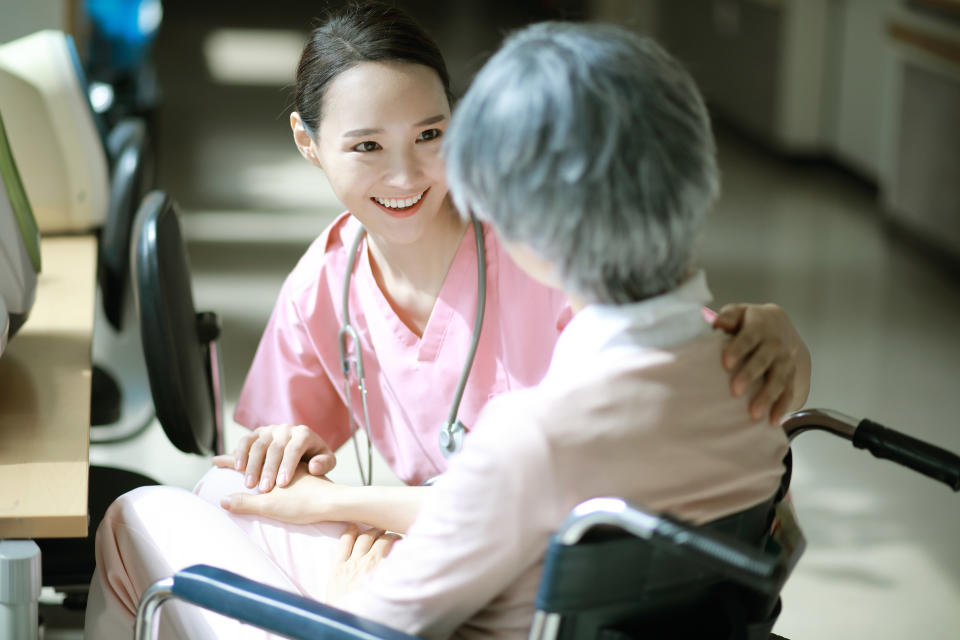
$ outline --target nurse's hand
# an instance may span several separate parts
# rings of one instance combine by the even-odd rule
[[[317,476],[324,475],[333,469],[336,463],[335,455],[323,439],[309,428],[303,425],[273,425],[260,427],[242,436],[232,455],[217,456],[213,458],[213,465],[223,468],[232,468],[244,474],[244,485],[249,488],[257,487],[261,492],[268,492],[276,486],[283,487],[289,485],[300,462],[305,460],[310,474]]]
[[[356,525],[350,525],[340,537],[337,556],[328,582],[325,602],[332,603],[349,591],[369,572],[375,568],[389,553],[393,545],[400,537],[395,534],[378,529],[370,529],[360,532]]]
[[[731,390],[735,396],[743,395],[759,380],[758,390],[751,399],[749,408],[753,420],[768,415],[771,424],[778,424],[783,415],[801,407],[809,394],[811,369],[810,354],[786,313],[776,304],[733,304],[722,307],[712,325],[733,335],[722,354],[723,365],[731,374]]]

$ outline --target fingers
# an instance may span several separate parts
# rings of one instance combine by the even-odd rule
[[[783,391],[773,406],[770,411],[770,425],[778,425],[786,414],[790,411],[791,405],[795,392],[794,388],[796,377],[796,373],[788,376]]]
[[[734,333],[741,327],[746,309],[746,305],[740,304],[728,304],[721,308],[717,314],[713,322],[713,327],[730,333]]]
[[[259,496],[255,494],[235,493],[221,498],[220,503],[222,508],[232,513],[245,514],[258,513],[257,506]]]
[[[328,452],[311,457],[308,463],[308,470],[311,475],[318,476],[322,476],[332,471],[336,464],[336,456],[332,453]]]
[[[302,425],[293,428],[289,439],[282,451],[282,460],[279,465],[279,469],[273,472],[271,477],[276,477],[277,486],[287,486],[293,478],[297,467],[303,458],[311,452],[311,448],[319,448],[324,452],[329,453],[326,443],[307,427]],[[324,475],[322,473],[313,475]]]
[[[396,534],[383,532],[375,541],[370,551],[370,553],[375,561],[381,560],[387,556],[392,548],[393,544],[400,539],[400,536]]]
[[[224,454],[223,455],[213,456],[212,461],[213,465],[219,468],[224,468],[235,469],[236,465],[234,455]]]
[[[370,528],[363,531],[357,536],[352,555],[356,557],[363,556],[369,553],[374,543],[380,536],[384,534],[383,530]]]
[[[764,336],[760,332],[752,331],[747,328],[741,328],[730,340],[724,349],[722,355],[722,362],[725,369],[729,371],[735,370],[761,343]]]
[[[311,475],[322,476],[330,472],[337,463],[337,458],[320,436],[304,425],[299,425],[293,428],[291,437],[283,451],[283,460],[280,464],[280,469],[277,475],[277,485],[283,487],[287,486],[293,478],[299,464],[306,456],[312,456],[308,462],[307,469]]]
[[[753,419],[759,419],[770,412],[774,404],[780,400],[788,386],[788,382],[795,374],[795,370],[792,366],[792,362],[784,358],[777,358],[775,361],[771,359],[765,367],[762,361],[758,362],[754,371],[762,368],[759,374],[751,380],[751,384],[756,380],[763,379],[763,383],[760,389],[754,395],[750,403],[750,414]]]
[[[261,471],[268,447],[273,440],[268,431],[264,431],[253,441],[249,448],[246,466],[244,484],[247,488],[254,488],[260,481]]]
[[[274,438],[267,446],[262,469],[260,474],[258,487],[260,491],[267,492],[273,489],[278,476],[281,460],[285,459],[285,452],[286,448],[282,442]]]
[[[776,373],[774,363],[782,358],[780,352],[775,346],[767,342],[760,344],[757,348],[747,355],[740,367],[733,376],[731,380],[731,390],[735,396],[742,396],[757,381],[767,376],[769,384],[769,377]],[[786,371],[780,371],[780,380],[773,381],[782,384]]]
[[[259,428],[241,438],[234,453],[235,469],[245,473],[244,484],[247,488],[258,487],[260,491],[267,492],[278,486],[283,487],[288,486],[295,476],[297,465],[307,456],[313,455],[309,468],[312,475],[325,475],[336,465],[335,456],[323,439],[305,425],[272,425]]]
[[[352,555],[357,538],[359,534],[359,530],[356,524],[350,524],[340,536],[336,556],[337,562],[342,563],[346,562]]]
[[[235,461],[235,468],[237,471],[244,472],[247,464],[249,450],[252,444],[259,436],[258,429],[244,434],[240,439],[234,450],[233,454]]]

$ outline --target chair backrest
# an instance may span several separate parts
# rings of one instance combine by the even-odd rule
[[[129,290],[130,253],[134,221],[138,209],[146,194],[153,186],[153,164],[152,151],[145,124],[141,119],[129,118],[121,121],[111,131],[107,140],[112,172],[109,207],[99,244],[98,276],[104,313],[111,325],[118,330],[122,329],[124,302]]]
[[[220,375],[216,351],[216,339],[219,333],[218,321],[214,313],[197,313],[194,308],[189,264],[174,203],[164,191],[153,191],[145,198],[138,211],[135,230],[136,238],[133,260],[142,344],[157,417],[170,441],[182,451],[207,455],[219,452],[222,445]]]
[[[580,505],[551,540],[537,597],[537,612],[530,640],[618,638],[640,637],[767,638],[779,611],[779,591],[797,558],[781,550],[769,537],[776,498],[747,510],[698,527],[689,526],[665,516],[650,513],[617,499],[599,498]]]
[[[108,173],[105,146],[86,93],[72,38],[60,31],[46,30],[0,45],[0,107],[5,117],[11,144],[41,232],[64,232],[86,230],[100,226],[105,220],[108,198]]]
[[[0,356],[4,351],[7,344],[9,333],[9,316],[4,302],[2,296],[0,296]]]
[[[37,275],[41,268],[40,239],[39,232],[21,180],[17,165],[9,142],[0,106],[0,298],[4,303],[4,317],[5,339],[11,337],[25,321],[35,299]]]

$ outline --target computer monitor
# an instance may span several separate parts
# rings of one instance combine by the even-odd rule
[[[40,235],[18,171],[18,167],[11,149],[3,118],[4,111],[0,110],[0,296],[4,304],[4,309],[9,318],[9,337],[13,336],[26,319],[34,300],[38,273],[41,268]]]
[[[60,31],[46,30],[0,45],[0,108],[5,119],[10,144],[17,159],[24,186],[33,208],[41,233],[84,231],[101,226],[106,218],[109,194],[109,173],[105,148],[90,105],[72,38]]]

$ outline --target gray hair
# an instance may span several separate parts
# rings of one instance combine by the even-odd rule
[[[719,191],[713,138],[705,105],[690,75],[654,42],[612,25],[551,23],[532,25],[512,35],[480,71],[456,110],[445,136],[448,186],[458,208],[492,224],[507,241],[523,244],[556,266],[563,285],[589,302],[628,303],[660,294],[679,285],[690,271],[696,230]]]

